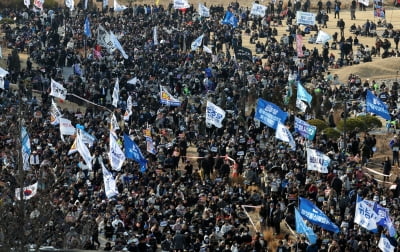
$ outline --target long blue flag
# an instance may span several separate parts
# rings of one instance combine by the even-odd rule
[[[336,233],[340,231],[338,226],[334,223],[316,206],[310,201],[308,199],[302,198],[300,196],[300,203],[299,210],[300,208],[300,213],[303,217],[304,218],[310,222],[321,227],[326,230]]]
[[[317,237],[312,228],[308,227],[304,221],[303,218],[299,212],[297,208],[295,208],[295,216],[296,232],[301,234],[305,234],[307,238],[310,242],[311,244],[315,244],[317,240]]]

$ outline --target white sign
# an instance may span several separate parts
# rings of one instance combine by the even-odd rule
[[[314,13],[306,12],[297,11],[296,14],[296,18],[297,24],[310,25],[315,25],[316,18]]]

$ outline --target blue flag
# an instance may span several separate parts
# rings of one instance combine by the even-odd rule
[[[324,229],[332,232],[337,233],[340,231],[338,226],[334,223],[316,206],[310,201],[308,199],[302,198],[300,196],[300,203],[299,210],[300,208],[300,213],[304,218],[305,219],[314,224],[319,226]]]
[[[391,120],[391,116],[389,113],[387,105],[383,102],[377,97],[373,95],[371,91],[367,90],[366,101],[366,112],[370,112],[380,116],[386,120]]]
[[[84,33],[87,38],[91,37],[91,33],[90,22],[88,18],[88,17],[85,18],[84,27]]]
[[[311,244],[315,244],[317,240],[317,237],[312,228],[308,227],[304,221],[297,208],[295,208],[295,216],[296,232],[301,234],[305,234],[307,238],[310,242]]]
[[[281,110],[279,106],[278,106],[273,103],[266,101],[261,98],[259,98],[257,102],[257,105],[255,113],[255,119],[259,120],[260,121],[269,127],[275,129],[277,128],[279,122],[281,122],[283,125],[286,120],[288,116],[287,112]]]
[[[294,127],[296,132],[297,132],[302,136],[309,140],[313,140],[315,136],[317,128],[316,127],[316,126],[311,125],[306,122],[302,120],[297,117],[295,117],[295,122]]]
[[[307,102],[311,107],[312,95],[308,93],[306,89],[302,86],[300,82],[297,82],[297,99]]]
[[[232,13],[233,12],[227,11],[224,18],[222,22],[224,24],[232,25],[233,28],[236,28],[238,25],[238,21],[237,17]]]
[[[389,209],[384,207],[377,203],[374,204],[374,209],[375,213],[379,216],[379,220],[377,223],[377,225],[379,225],[385,228],[389,231],[390,236],[393,237],[396,235],[396,228],[395,228],[391,219],[389,215]]]
[[[147,169],[146,165],[147,161],[144,157],[139,148],[136,144],[128,135],[124,134],[124,142],[125,154],[126,158],[131,159],[139,163],[141,167],[140,170],[141,172],[145,172]]]

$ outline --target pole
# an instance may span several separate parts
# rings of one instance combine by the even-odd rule
[[[25,237],[25,233],[23,232],[24,228],[25,211],[24,192],[23,187],[24,189],[24,171],[23,167],[22,144],[22,107],[22,101],[21,90],[18,90],[19,101],[18,112],[18,126],[17,130],[19,130],[18,137],[17,141],[16,141],[18,157],[17,159],[18,161],[17,166],[18,164],[18,177],[20,188],[20,194],[19,196],[20,198],[18,206],[19,226],[19,227],[22,232],[19,232],[19,244],[21,251],[26,244]]]
[[[345,97],[344,110],[344,121],[343,128],[344,126],[343,130],[344,144],[344,154],[346,154],[347,148],[347,137],[346,132],[347,134],[346,129],[347,124],[346,126],[347,116],[347,96]]]

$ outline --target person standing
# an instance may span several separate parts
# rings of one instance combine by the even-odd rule
[[[356,18],[355,14],[356,10],[357,4],[356,0],[352,0],[350,10],[351,16],[351,20],[355,20]]]
[[[340,18],[340,14],[341,2],[336,0],[335,0],[334,13],[334,18],[338,18],[338,19]]]
[[[327,0],[326,5],[326,13],[329,14],[331,13],[331,6],[332,4],[330,0]]]
[[[397,49],[398,51],[398,46],[400,38],[400,31],[398,31],[396,32],[395,33],[393,37],[396,51]]]
[[[386,176],[384,176],[384,181],[389,181],[389,176],[392,168],[391,161],[389,157],[386,157],[386,158],[383,164],[383,171],[384,175],[388,175]]]
[[[395,165],[396,162],[398,167],[399,165],[399,152],[400,144],[397,136],[394,136],[394,137],[390,142],[389,144],[392,150],[392,165]]]
[[[344,38],[344,35],[345,23],[343,19],[341,19],[338,21],[338,25],[340,29],[340,32],[341,38]]]

